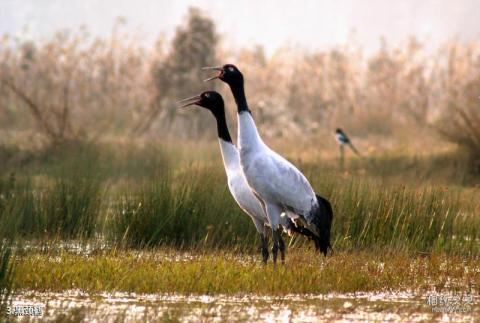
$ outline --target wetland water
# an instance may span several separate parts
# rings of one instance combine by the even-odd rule
[[[251,295],[234,296],[218,295],[189,296],[170,294],[159,294],[111,293],[89,294],[76,290],[70,290],[60,293],[42,293],[34,291],[23,291],[14,296],[12,306],[38,306],[42,308],[43,316],[36,318],[23,316],[23,319],[38,321],[130,322],[143,321],[231,322],[261,321],[276,322],[357,321],[399,321],[412,322],[429,320],[463,322],[474,322],[478,315],[478,297],[474,297],[467,303],[461,303],[466,313],[450,313],[440,307],[439,297],[446,296],[437,294],[416,295],[412,293],[368,293],[313,295],[291,295],[280,297],[274,297]],[[430,304],[435,300],[436,307]]]

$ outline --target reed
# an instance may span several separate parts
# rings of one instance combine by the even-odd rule
[[[14,270],[13,262],[15,261],[12,251],[12,234],[7,235],[6,224],[0,216],[0,240],[0,311],[3,311],[9,300],[12,289]],[[12,192],[12,188],[14,184],[14,177],[12,176],[6,180],[0,179],[0,214],[2,214],[2,210],[5,208],[6,200],[9,199]]]
[[[11,246],[3,240],[0,244],[0,310],[4,311],[3,310],[8,302],[12,289],[13,280],[14,274],[14,265],[13,263],[15,259],[13,258]]]
[[[421,142],[433,147],[447,139],[469,152],[473,171],[478,171],[479,130],[478,95],[480,85],[477,59],[480,49],[478,42],[465,43],[451,40],[438,50],[426,51],[417,40],[410,38],[395,47],[383,43],[377,52],[365,56],[360,45],[353,42],[335,48],[307,53],[285,48],[270,56],[265,55],[261,47],[247,48],[231,53],[222,48],[214,49],[217,40],[214,21],[193,9],[170,45],[160,38],[155,46],[143,46],[118,23],[108,37],[91,40],[85,30],[61,32],[43,42],[21,41],[6,34],[0,38],[0,125],[6,136],[24,145],[57,144],[74,140],[97,140],[115,137],[156,138],[197,138],[212,135],[209,116],[196,111],[186,116],[178,113],[174,102],[183,97],[201,91],[202,64],[221,62],[235,62],[246,75],[249,100],[263,137],[294,140],[322,138],[338,126],[345,128],[349,133],[370,143],[372,136],[387,141]],[[226,89],[221,87],[229,107],[234,105]],[[229,117],[234,117],[235,109],[228,109]],[[434,133],[442,133],[443,140]]]
[[[228,191],[224,176],[217,170],[210,168],[203,169],[193,168],[175,176],[168,172],[161,177],[142,183],[137,190],[128,189],[122,191],[120,199],[116,202],[109,220],[110,235],[114,241],[128,247],[148,247],[162,245],[182,247],[191,247],[202,246],[208,248],[225,248],[242,246],[255,241],[255,234],[250,218],[239,209]]]
[[[33,240],[56,239],[88,239],[94,236],[99,219],[101,196],[99,183],[92,179],[67,177],[69,178],[59,178],[38,184],[34,184],[29,178],[20,180],[10,179],[11,183],[7,185],[1,195],[3,200],[0,206],[0,214],[1,230],[4,236],[11,238],[20,237]]]
[[[234,249],[255,252],[258,242],[257,234],[249,217],[238,207],[228,191],[225,174],[219,161],[207,165],[206,160],[193,165],[180,162],[185,156],[165,158],[172,155],[168,148],[160,148],[152,154],[149,150],[126,148],[91,147],[85,152],[59,154],[57,158],[43,162],[42,172],[38,174],[38,165],[24,171],[27,175],[5,175],[0,182],[0,211],[1,231],[28,240],[46,241],[79,239],[88,242],[98,239],[121,248],[150,248],[158,246],[169,246],[181,248]],[[428,252],[445,252],[454,254],[477,255],[480,223],[478,198],[474,191],[454,186],[441,186],[430,184],[428,180],[413,180],[417,172],[410,173],[401,167],[404,178],[413,178],[409,185],[392,172],[393,167],[402,163],[396,158],[381,158],[371,166],[372,160],[350,162],[351,174],[339,173],[334,165],[327,162],[299,163],[316,191],[330,200],[335,211],[332,236],[335,250],[377,249]],[[289,243],[295,245],[309,245],[301,238],[295,237]],[[357,169],[365,169],[363,176]]]

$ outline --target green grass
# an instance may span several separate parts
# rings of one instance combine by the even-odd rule
[[[346,250],[381,248],[396,250],[430,252],[435,251],[466,255],[479,255],[479,240],[480,219],[471,205],[461,203],[459,190],[446,190],[429,186],[419,188],[396,185],[386,187],[372,180],[339,178],[332,174],[319,173],[323,174],[321,180],[312,175],[316,188],[332,201],[334,212],[333,237],[335,249]],[[164,245],[193,247],[194,246],[255,249],[257,241],[254,229],[248,217],[240,211],[229,194],[223,179],[213,168],[191,170],[175,178],[170,175],[145,183],[136,190],[131,187],[123,194],[113,210],[108,226],[115,240],[132,247]],[[298,239],[297,243],[302,243],[303,239]]]
[[[180,253],[176,250],[157,250],[153,252],[109,252],[88,256],[75,255],[70,253],[52,254],[31,254],[21,257],[16,264],[15,288],[30,289],[41,291],[61,291],[67,289],[78,289],[89,292],[118,291],[145,293],[216,294],[233,294],[252,293],[266,295],[282,295],[295,293],[315,293],[395,290],[426,292],[435,288],[439,291],[446,290],[468,291],[472,284],[480,285],[480,272],[470,269],[479,267],[479,260],[436,254],[425,257],[404,253],[372,252],[341,252],[332,257],[325,258],[316,253],[302,249],[290,249],[287,255],[287,262],[285,266],[262,265],[259,260],[253,261],[250,257],[229,252],[200,252]]]
[[[1,181],[0,194],[0,216],[1,230],[6,237],[17,236],[35,240],[59,238],[64,239],[85,239],[94,237],[99,219],[101,196],[100,182],[94,179],[71,176],[67,176],[35,182],[31,178],[17,180],[13,175],[6,180]]]
[[[370,177],[374,177],[380,179],[394,179],[398,182],[429,183],[436,185],[457,185],[461,186],[470,185],[474,185],[479,182],[479,178],[471,169],[469,163],[470,163],[468,154],[461,150],[450,151],[446,152],[429,155],[413,155],[400,150],[394,153],[390,152],[362,158],[354,158],[348,161],[348,171],[352,173],[365,173]]]
[[[460,194],[457,190],[444,191],[443,189],[429,186],[416,188],[399,185],[387,186],[363,179],[354,179],[340,180],[336,178],[330,179],[326,177],[322,183],[334,206],[335,214],[333,229],[334,244],[337,248],[358,249],[376,247],[385,247],[394,250],[399,249],[428,252],[434,251],[478,255],[480,250],[478,241],[479,237],[480,219],[472,207],[460,203]]]
[[[31,241],[67,240],[78,239],[88,242],[99,239],[118,248],[147,248],[162,246],[181,248],[231,249],[254,252],[258,245],[258,237],[249,217],[240,210],[229,193],[223,168],[218,159],[209,165],[183,163],[181,158],[169,156],[177,154],[175,149],[154,148],[154,154],[143,148],[134,149],[130,146],[119,148],[88,146],[77,148],[63,148],[38,161],[43,167],[35,163],[28,169],[19,170],[17,174],[0,176],[0,231]],[[371,250],[377,248],[394,251],[443,252],[475,257],[480,254],[479,240],[480,224],[478,195],[471,195],[468,188],[435,186],[423,181],[389,181],[386,175],[380,176],[338,173],[332,165],[320,161],[301,165],[316,191],[330,200],[334,210],[332,237],[335,250]],[[378,162],[379,174],[389,173],[386,161]],[[300,238],[293,240],[293,245],[302,245],[305,241]]]
[[[334,254],[326,258],[315,253],[310,242],[301,237],[285,238],[289,247],[286,266],[263,266],[259,263],[258,236],[250,218],[241,211],[229,193],[224,172],[218,153],[213,161],[203,155],[195,164],[187,161],[195,159],[194,150],[188,152],[166,147],[154,148],[85,146],[65,148],[35,157],[30,164],[6,169],[0,177],[0,237],[9,244],[1,245],[0,256],[2,294],[8,295],[13,280],[13,288],[60,291],[74,288],[95,292],[120,290],[137,292],[196,293],[247,293],[268,294],[345,292],[443,288],[463,288],[472,282],[479,284],[478,270],[480,253],[480,196],[474,188],[455,185],[439,186],[425,179],[413,180],[408,170],[402,169],[407,179],[401,181],[393,172],[395,161],[382,160],[377,162],[378,175],[373,168],[362,173],[361,161],[352,161],[351,172],[337,172],[335,165],[316,160],[305,164],[298,163],[317,191],[331,201],[334,211],[332,234]],[[15,258],[11,256],[10,242],[14,242]],[[69,246],[75,246],[77,254],[68,252]]]
[[[231,197],[225,182],[224,175],[216,169],[210,168],[191,168],[175,176],[170,173],[143,183],[137,189],[127,188],[121,190],[120,196],[112,210],[111,216],[107,222],[107,235],[122,246],[133,247],[149,247],[161,245],[190,248],[200,246],[207,248],[214,248],[221,247],[225,248],[238,247],[255,241],[256,233],[249,217],[240,210]]]
[[[0,311],[3,311],[3,307],[8,303],[9,297],[11,293],[14,273],[14,267],[12,261],[13,260],[12,251],[11,247],[8,242],[4,241],[0,241]]]
[[[7,235],[9,227],[8,223],[5,221],[0,221],[0,311],[3,311],[4,306],[7,304],[11,291],[12,287],[13,269],[12,260],[13,258],[11,245],[14,235],[10,233]],[[1,215],[6,207],[7,209],[8,200],[12,198],[13,192],[13,188],[15,185],[13,176],[11,176],[5,180],[0,180],[0,213]]]

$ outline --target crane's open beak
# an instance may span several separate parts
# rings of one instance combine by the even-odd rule
[[[198,96],[193,96],[179,101],[178,103],[184,103],[178,107],[182,108],[186,107],[200,103],[201,97],[200,95],[196,95]]]
[[[204,80],[204,82],[207,82],[218,78],[222,76],[223,72],[223,68],[221,67],[203,67],[202,70],[209,70],[220,71],[220,73],[216,76],[211,77]]]

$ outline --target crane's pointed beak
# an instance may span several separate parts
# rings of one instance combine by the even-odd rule
[[[221,73],[216,76],[211,77],[204,80],[204,82],[207,82],[218,78],[222,76],[223,70],[223,68],[221,67],[203,67],[202,70],[209,70],[218,71]]]
[[[224,69],[221,67],[202,67],[202,70],[212,70],[221,71]]]
[[[193,96],[179,101],[177,102],[182,105],[179,106],[179,108],[184,108],[189,106],[194,105],[199,103],[201,99],[201,96],[199,95],[195,96]],[[182,102],[183,104],[181,104]]]

